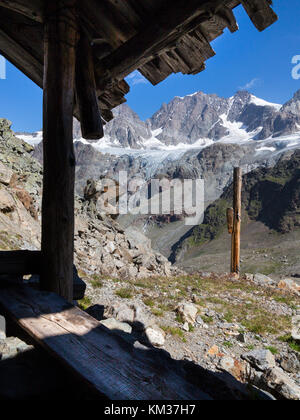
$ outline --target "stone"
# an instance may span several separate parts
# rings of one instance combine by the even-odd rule
[[[187,322],[185,322],[182,327],[183,330],[187,332],[189,332],[189,323]]]
[[[150,343],[154,346],[161,347],[164,345],[165,341],[165,334],[163,330],[156,326],[150,326],[152,327],[147,327],[145,331],[145,334]]]
[[[183,302],[179,304],[176,310],[177,312],[182,318],[184,322],[187,322],[194,325],[195,321],[196,323],[196,318],[198,310],[196,306],[194,304],[185,302]]]
[[[114,253],[116,249],[116,247],[114,243],[115,242],[109,241],[105,247],[104,246],[105,251],[109,253],[110,254]]]
[[[219,354],[219,350],[218,346],[215,345],[213,346],[208,350],[207,355],[211,356],[215,356]]]
[[[0,162],[0,183],[5,185],[8,186],[10,182],[11,178],[13,174],[13,171],[9,168],[4,165]]]
[[[122,322],[119,321],[113,318],[110,318],[100,321],[100,323],[110,330],[117,330],[130,334],[132,333],[132,328],[129,324]]]
[[[0,315],[0,340],[5,340],[6,338],[6,321],[4,317]]]
[[[292,317],[292,330],[291,334],[293,339],[296,341],[300,342],[300,315],[299,315]]]
[[[242,355],[242,359],[245,360],[250,363],[251,366],[258,369],[259,370],[264,372],[265,371],[276,366],[275,358],[274,357],[272,353],[268,350],[263,349],[265,350],[254,350],[244,355]]]
[[[122,322],[133,322],[135,316],[134,309],[128,306],[127,304],[123,303],[117,303],[113,305],[108,307],[105,312],[105,316],[112,317]]]
[[[222,370],[229,372],[234,368],[234,360],[233,358],[229,356],[225,356],[220,359],[218,367]]]
[[[243,344],[245,344],[247,342],[247,338],[246,334],[242,333],[240,333],[237,337],[236,335],[236,340]]]
[[[152,315],[147,312],[146,311],[142,306],[138,304],[133,304],[132,307],[134,311],[134,328],[139,331],[143,331],[148,327],[155,325],[156,320],[155,319]]]
[[[205,324],[201,316],[197,316],[196,319],[196,324],[199,326],[203,326]]]
[[[300,362],[296,354],[291,352],[286,355],[282,356],[280,363],[281,367],[287,372],[292,373],[296,373],[300,372]]]
[[[269,277],[259,273],[258,273],[254,275],[253,280],[257,285],[264,286],[273,285],[275,284],[274,280]]]
[[[300,400],[300,388],[282,369],[278,367],[273,367],[275,368],[268,369],[262,377],[262,381],[271,389],[275,391],[282,397],[289,400]]]
[[[300,285],[296,283],[293,279],[282,279],[278,284],[278,288],[296,293],[296,294],[300,295]]]
[[[9,194],[6,190],[2,189],[0,189],[0,212],[7,213],[13,212],[16,207],[15,201],[14,200],[11,194]]]

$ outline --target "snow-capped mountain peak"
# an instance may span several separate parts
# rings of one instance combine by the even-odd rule
[[[300,138],[300,91],[296,92],[293,98],[284,105],[269,102],[246,91],[239,91],[233,96],[229,98],[223,98],[213,94],[206,94],[200,91],[183,97],[176,97],[168,104],[164,103],[158,111],[147,121],[142,121],[136,113],[126,104],[120,106],[114,110],[114,119],[105,126],[105,137],[92,145],[106,153],[120,154],[153,150],[178,153],[189,149],[206,147],[216,142],[231,143],[243,143],[251,141],[277,141],[284,138],[286,143],[288,138],[292,135],[292,142],[295,143],[295,136]],[[39,132],[31,136],[27,134],[20,134],[19,137],[35,146],[42,138],[43,133]],[[81,138],[80,125],[76,120],[74,127],[75,136],[77,140]]]

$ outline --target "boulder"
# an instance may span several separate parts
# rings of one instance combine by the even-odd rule
[[[3,184],[7,186],[9,185],[11,178],[13,174],[13,171],[9,168],[4,165],[0,162],[0,184]]]
[[[263,372],[271,368],[274,368],[276,365],[275,359],[272,353],[268,350],[263,349],[265,350],[254,350],[244,355],[242,355],[242,359],[243,359],[250,363],[251,366]]]
[[[126,333],[131,334],[132,330],[132,328],[129,324],[122,322],[119,321],[113,318],[110,318],[100,321],[100,323],[110,330],[118,330]]]
[[[161,347],[164,345],[165,341],[165,334],[163,330],[157,326],[146,327],[145,333],[146,337],[153,346]]]
[[[265,286],[274,285],[275,283],[275,281],[269,277],[259,273],[258,273],[254,275],[253,280],[254,283],[261,286]]]
[[[134,311],[134,328],[137,330],[143,331],[147,328],[154,325],[156,321],[152,314],[148,313],[142,306],[138,304],[134,304],[132,307]]]
[[[300,295],[300,285],[297,283],[292,279],[282,279],[278,284],[278,288],[292,292],[297,294]]]
[[[14,200],[11,194],[9,194],[6,190],[2,189],[0,189],[0,212],[7,213],[13,212],[16,207],[15,201]]]
[[[284,372],[281,368],[275,367],[267,370],[262,377],[263,382],[269,389],[273,390],[282,397],[289,400],[300,400],[300,387],[296,385],[296,383],[286,374]]]
[[[189,322],[187,323],[193,324],[196,322],[196,318],[198,310],[196,306],[194,304],[186,302],[183,302],[179,304],[176,310],[177,312],[182,318],[184,322]]]
[[[122,322],[133,322],[135,316],[134,309],[130,307],[124,303],[117,303],[111,306],[110,306],[106,309],[105,314],[108,317],[112,317]]]
[[[282,356],[280,362],[281,367],[287,372],[292,373],[296,373],[300,372],[300,362],[298,358],[295,353],[291,352],[286,355]]]
[[[296,341],[300,342],[300,315],[299,315],[292,317],[292,330],[291,334],[293,339]]]

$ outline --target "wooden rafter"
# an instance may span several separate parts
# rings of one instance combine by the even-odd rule
[[[156,55],[173,48],[183,35],[194,30],[204,21],[208,19],[225,4],[225,0],[207,1],[191,0],[188,2],[182,2],[182,0],[168,0],[164,4],[161,10],[156,13],[155,18],[148,23],[145,29],[140,32],[100,62],[96,68],[96,72],[103,73],[105,71],[109,74],[107,83],[115,79],[119,80],[125,77],[137,68],[142,66],[152,59]]]
[[[39,22],[43,22],[43,1],[41,0],[0,0],[0,6],[6,8],[7,8],[13,11],[24,15],[29,18]]]

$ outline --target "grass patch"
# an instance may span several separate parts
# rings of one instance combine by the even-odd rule
[[[182,340],[186,338],[185,337],[184,333],[181,329],[177,327],[165,326],[161,326],[160,328],[167,334],[169,334],[173,336],[181,338]]]
[[[247,345],[246,348],[250,351],[251,351],[255,349],[255,346],[253,345]]]
[[[230,311],[229,311],[225,313],[224,318],[228,323],[233,323],[234,317],[233,313]]]
[[[228,341],[224,341],[223,344],[224,347],[231,348],[233,347],[233,343],[232,343]]]
[[[286,335],[278,338],[279,340],[288,344],[291,349],[295,351],[300,353],[300,344],[293,339],[291,335]]]
[[[185,322],[181,314],[177,314],[175,319],[176,319],[177,322],[182,324],[186,323]]]
[[[144,304],[149,307],[153,308],[155,305],[154,301],[150,298],[147,298],[143,300]]]
[[[160,309],[154,308],[151,309],[152,314],[158,317],[163,317],[164,313],[164,311]]]
[[[272,346],[268,346],[267,348],[266,346],[266,350],[268,350],[274,355],[278,354],[279,353],[278,349]]]
[[[128,288],[122,288],[118,290],[114,293],[121,298],[125,299],[129,299],[133,297],[132,290]]]
[[[194,332],[195,329],[193,325],[189,324],[189,332]]]
[[[213,322],[213,317],[209,317],[209,316],[204,315],[202,316],[201,317],[204,323],[208,324],[212,324]]]
[[[79,304],[80,309],[85,310],[89,308],[91,306],[92,302],[90,298],[86,296],[84,298],[78,301],[78,306]]]
[[[103,283],[101,277],[95,274],[92,277],[92,279],[90,281],[91,286],[95,289],[103,287]]]

